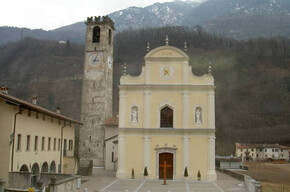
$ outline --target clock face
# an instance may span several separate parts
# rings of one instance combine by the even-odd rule
[[[94,66],[100,64],[102,61],[102,57],[101,53],[94,53],[90,55],[88,60],[90,61],[88,61],[90,65]]]
[[[174,72],[173,67],[169,66],[162,66],[159,71],[161,76],[162,77],[166,78],[170,77],[173,73]]]

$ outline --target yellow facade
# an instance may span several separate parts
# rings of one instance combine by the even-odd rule
[[[50,111],[38,106],[8,95],[0,93],[0,128],[1,132],[0,137],[0,148],[2,157],[0,159],[0,178],[8,181],[8,172],[14,172],[25,171],[37,173],[44,172],[60,172],[65,173],[64,168],[64,164],[73,164],[74,158],[75,134],[75,130],[74,125],[79,123],[55,112]],[[69,173],[73,173],[72,169],[66,169]],[[15,136],[13,139],[13,132]]]
[[[120,80],[119,123],[118,164],[117,178],[131,178],[132,169],[134,169],[135,178],[144,178],[143,173],[146,166],[149,174],[147,178],[154,179],[161,179],[161,171],[160,164],[163,160],[165,154],[169,154],[168,161],[172,163],[173,168],[172,173],[168,173],[172,179],[184,179],[184,171],[186,166],[189,174],[188,179],[197,180],[197,174],[200,170],[202,180],[216,180],[216,176],[214,163],[215,159],[215,122],[214,99],[214,78],[210,73],[202,76],[196,76],[192,74],[191,67],[188,63],[189,58],[186,53],[179,49],[171,46],[163,46],[150,51],[145,57],[145,66],[142,67],[142,72],[137,78],[124,73]]]

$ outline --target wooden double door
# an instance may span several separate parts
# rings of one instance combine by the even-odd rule
[[[160,165],[164,165],[166,160],[166,165],[168,165],[168,167],[166,169],[166,179],[173,179],[173,154],[171,153],[160,153],[159,156],[159,179],[164,179],[164,168]]]

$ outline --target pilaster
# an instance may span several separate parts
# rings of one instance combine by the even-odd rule
[[[215,93],[213,92],[209,92],[208,95],[208,124],[209,122],[208,127],[214,129],[215,129]]]
[[[124,91],[120,91],[119,96],[119,127],[126,127],[126,92]]]
[[[118,138],[118,170],[116,174],[116,177],[122,179],[122,178],[126,178],[125,163],[125,158],[126,152],[125,145],[126,139],[124,135],[119,135]]]
[[[144,94],[144,118],[143,120],[144,124],[144,128],[150,128],[150,116],[151,104],[150,106],[151,102],[151,92],[149,91],[145,91]]]
[[[183,175],[185,167],[188,167],[189,165],[189,157],[190,153],[189,144],[189,138],[188,136],[184,136],[182,137],[183,145],[183,170],[181,172]]]
[[[208,180],[211,181],[216,181],[217,179],[217,177],[215,169],[215,141],[216,137],[214,136],[209,136],[208,139],[208,174],[207,172]]]
[[[143,165],[144,169],[146,166],[149,174],[150,174],[150,168],[151,170],[150,164],[150,160],[151,156],[150,155],[151,141],[151,137],[147,136],[144,136],[143,139],[143,157],[144,167]]]
[[[185,129],[189,128],[188,124],[189,118],[189,93],[187,92],[183,92],[182,94],[183,110],[183,128]]]

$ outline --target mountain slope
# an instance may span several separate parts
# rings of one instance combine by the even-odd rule
[[[281,36],[290,38],[290,0],[208,0],[201,3],[196,3],[192,1],[185,1],[175,0],[175,1],[164,3],[157,3],[143,8],[137,7],[130,7],[126,9],[114,12],[108,15],[115,21],[116,32],[128,29],[136,29],[149,27],[174,26],[181,26],[194,27],[198,24],[208,32],[223,37],[239,39],[245,39],[261,37],[270,37]],[[23,29],[8,27],[0,27],[0,45],[3,45],[10,41],[18,41],[23,37],[29,36],[42,39],[57,40],[63,39],[78,43],[84,43],[85,31],[85,27],[84,22],[79,22],[74,24],[62,27],[51,31]]]
[[[208,0],[192,10],[184,24],[190,26],[199,24],[203,26],[206,31],[219,35],[219,36],[230,37],[238,39],[243,39],[261,37],[281,36],[290,37],[289,33],[290,31],[290,1],[284,0],[233,0],[229,1],[223,0]]]

